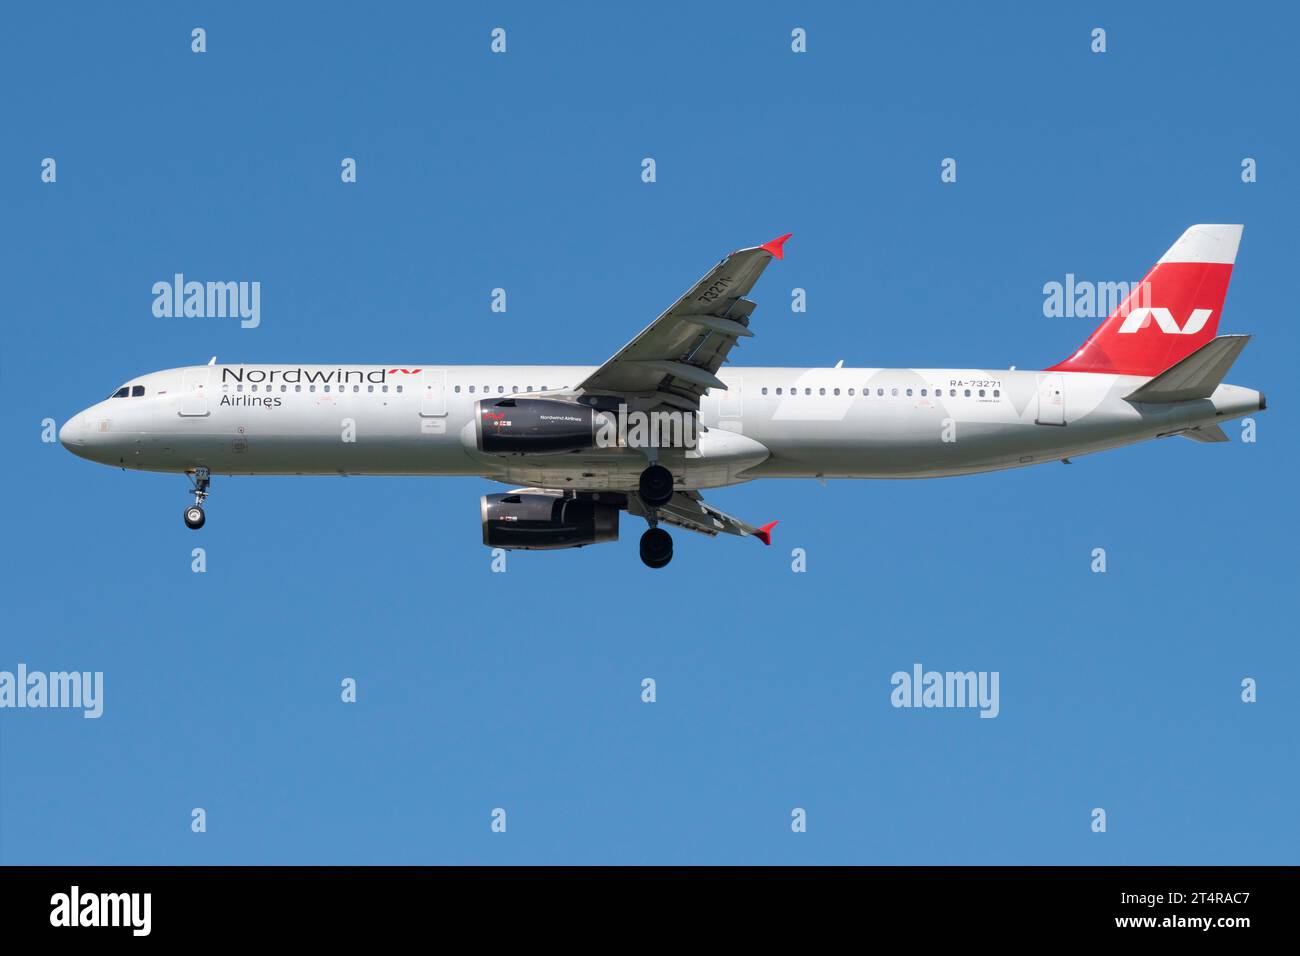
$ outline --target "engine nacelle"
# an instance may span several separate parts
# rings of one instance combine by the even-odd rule
[[[479,451],[489,454],[559,454],[593,449],[596,444],[596,435],[601,419],[591,407],[570,402],[548,399],[508,398],[481,400],[476,404],[476,443]]]
[[[488,495],[481,497],[481,512],[483,541],[488,547],[525,550],[545,550],[569,548],[618,540],[619,510],[617,506],[601,502],[539,493],[516,492]]]

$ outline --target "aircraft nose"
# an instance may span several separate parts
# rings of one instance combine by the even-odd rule
[[[84,417],[79,413],[67,421],[59,430],[58,437],[61,444],[70,451],[76,452],[85,444],[85,436]]]

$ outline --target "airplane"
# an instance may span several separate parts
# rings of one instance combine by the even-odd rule
[[[648,568],[664,568],[674,555],[668,525],[712,536],[722,533],[770,542],[774,522],[756,526],[706,504],[701,492],[763,478],[927,478],[973,474],[1047,463],[1175,434],[1206,444],[1228,441],[1220,424],[1267,408],[1262,392],[1221,382],[1250,336],[1216,334],[1243,226],[1205,224],[1190,226],[1072,356],[1044,370],[884,368],[723,367],[740,341],[753,336],[751,291],[770,261],[781,258],[789,235],[728,255],[616,354],[601,366],[304,365],[215,363],[159,371],[132,379],[61,426],[59,440],[78,457],[130,470],[185,473],[195,500],[184,512],[187,527],[202,528],[212,475],[410,475],[479,476],[519,487],[479,499],[483,544],[509,550],[552,550],[615,541],[621,512],[647,520],[639,555]]]

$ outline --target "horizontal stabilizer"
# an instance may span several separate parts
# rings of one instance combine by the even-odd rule
[[[1185,358],[1152,379],[1125,397],[1129,402],[1158,403],[1174,403],[1210,397],[1250,339],[1250,335],[1228,335],[1216,337]]]
[[[1217,443],[1230,441],[1229,437],[1217,423],[1207,423],[1180,433],[1184,437],[1200,442],[1209,443]]]

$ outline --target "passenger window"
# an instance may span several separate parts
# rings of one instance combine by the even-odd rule
[[[1000,397],[1000,390],[996,389],[993,392],[993,396],[996,398]]]
[[[811,395],[812,391],[811,388],[805,388],[805,395]]]
[[[281,392],[283,393],[287,392],[287,385],[282,383],[281,388]]]
[[[252,384],[251,387],[251,391],[253,392],[257,392],[258,390],[258,385],[256,384]]]
[[[768,388],[764,386],[761,390],[761,394],[763,395],[767,395],[768,393]]]
[[[926,397],[928,393],[927,394],[927,389],[923,388],[920,390],[920,394],[922,397]]]
[[[461,386],[457,385],[454,388],[454,392],[458,395],[461,391]]]
[[[360,389],[360,385],[354,384],[354,393],[359,393]]]
[[[979,397],[983,398],[986,394],[984,389],[980,389],[978,393]]]
[[[777,387],[775,390],[775,394],[779,396],[783,394],[782,389],[781,387]]]
[[[520,387],[516,386],[511,386],[512,393],[518,393]]]
[[[140,385],[132,387],[131,393],[132,397],[140,397],[144,395],[145,391],[144,386]]]
[[[906,395],[909,397],[913,396],[913,389],[909,388],[907,389],[906,390]]]
[[[315,393],[316,388],[315,384],[311,384],[310,386],[309,384],[309,392]]]
[[[823,388],[819,388],[819,395],[823,396],[826,394],[826,390],[823,386]]]
[[[243,383],[240,383],[236,385],[236,391],[238,392],[242,392],[243,390]]]
[[[839,388],[835,388],[834,390],[833,388],[833,395],[838,396],[840,395],[840,390]]]
[[[368,393],[373,393],[374,391],[373,385],[368,385],[367,388]],[[461,387],[457,386],[455,391],[459,392],[460,388]]]
[[[891,388],[890,395],[891,393],[891,397],[896,397],[898,394],[898,390],[895,386],[895,388]]]
[[[855,389],[853,388],[849,388],[848,391],[849,396],[854,396],[855,394]]]
[[[296,383],[295,388],[295,392],[301,392],[301,385]]]
[[[878,388],[877,391],[877,396],[883,396],[884,394],[884,389],[882,388]]]
[[[403,386],[401,385],[397,385],[396,388],[396,392],[401,393],[403,392]]]
[[[956,395],[956,389],[950,389],[949,393],[950,397],[955,397]]]
[[[504,393],[504,386],[500,384],[497,388],[498,394]]]
[[[965,389],[964,392],[964,397],[970,397],[971,393],[970,389]]]
[[[468,391],[471,395],[475,393],[475,389],[476,387],[472,385],[468,386]]]

